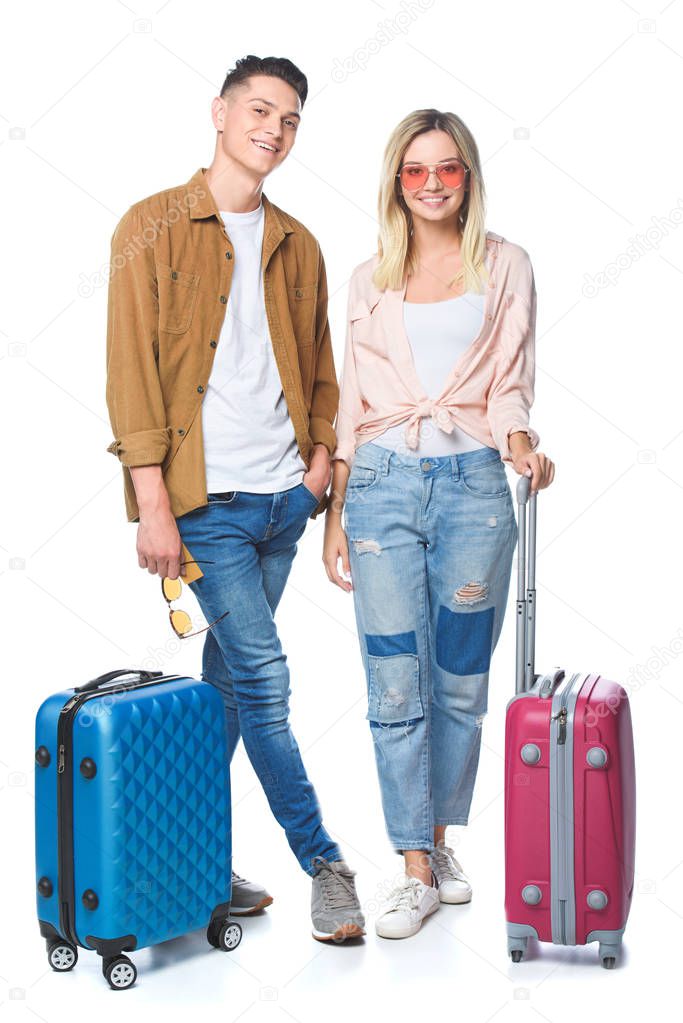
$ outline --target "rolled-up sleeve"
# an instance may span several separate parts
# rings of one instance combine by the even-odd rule
[[[325,265],[321,250],[319,250],[318,280],[316,314],[316,343],[315,347],[316,359],[315,373],[309,419],[309,433],[313,444],[321,443],[325,445],[331,455],[336,445],[336,435],[333,425],[337,408],[339,393],[333,354],[328,316],[328,290]]]
[[[354,282],[352,278],[349,286],[347,308],[345,346],[340,388],[339,406],[335,426],[337,438],[337,446],[333,454],[333,460],[344,460],[351,469],[356,449],[355,429],[364,411],[364,407],[358,381],[352,338],[352,313],[355,301],[354,290]]]
[[[510,434],[519,431],[528,433],[532,450],[536,450],[540,442],[539,434],[529,424],[529,411],[534,401],[535,371],[535,339],[537,300],[533,271],[530,260],[526,256],[523,269],[516,284],[517,289],[511,296],[511,302],[505,314],[508,319],[505,325],[503,344],[503,356],[488,396],[487,417],[493,438],[504,462],[512,463],[509,441]]]
[[[169,449],[172,430],[166,425],[166,415],[156,357],[158,350],[158,292],[153,248],[145,242],[139,215],[132,206],[116,225],[111,241],[111,257],[108,296],[106,356],[106,399],[114,440],[106,449],[128,467],[162,463]]]

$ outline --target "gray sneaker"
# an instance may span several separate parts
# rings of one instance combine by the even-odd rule
[[[230,914],[235,916],[252,914],[257,912],[273,902],[273,897],[262,887],[241,877],[232,870],[232,893],[230,907]]]
[[[361,910],[355,887],[355,872],[348,867],[344,860],[330,861],[320,855],[313,858],[313,866],[319,868],[313,877],[311,909],[313,927],[312,934],[317,940],[341,942],[349,938],[365,935],[365,920]]]

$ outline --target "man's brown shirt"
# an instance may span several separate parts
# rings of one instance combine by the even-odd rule
[[[139,522],[139,511],[129,467],[160,463],[175,518],[207,503],[201,408],[227,306],[234,263],[234,250],[205,177],[206,168],[199,168],[187,184],[160,191],[130,206],[113,232],[108,300],[106,399],[115,440],[106,448],[118,457],[123,467],[127,520]],[[324,260],[317,240],[302,224],[271,203],[263,192],[264,226],[262,261],[265,305],[274,354],[301,456],[308,467],[313,444],[322,442],[332,455],[336,445],[334,422],[339,398],[327,313],[327,284]],[[313,519],[328,505],[327,493],[311,514]]]

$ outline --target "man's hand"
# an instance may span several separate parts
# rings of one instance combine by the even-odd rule
[[[169,510],[167,514],[162,513],[145,518],[141,515],[137,536],[137,545],[138,563],[141,568],[147,568],[150,574],[158,574],[161,578],[168,577],[174,579],[179,576],[182,543],[175,519]]]
[[[180,567],[182,542],[159,465],[131,467],[131,474],[135,489],[139,512],[139,523],[137,535],[137,550],[139,566],[161,577],[177,578],[179,574],[185,575],[185,566]]]
[[[329,486],[331,475],[330,454],[325,444],[317,444],[313,446],[309,470],[304,475],[302,481],[305,486],[321,499]]]

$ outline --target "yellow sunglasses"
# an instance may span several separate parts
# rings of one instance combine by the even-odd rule
[[[170,606],[174,601],[179,599],[182,593],[182,577],[174,579],[165,576],[161,581],[162,593],[169,606],[169,613],[170,623],[177,636],[182,639],[189,638],[198,635],[211,628],[231,612],[226,611],[211,624],[194,632],[190,631],[192,627],[192,621],[188,613],[184,610],[174,609]],[[195,564],[206,564],[214,562],[187,561],[179,563],[182,565]]]

